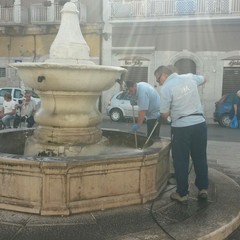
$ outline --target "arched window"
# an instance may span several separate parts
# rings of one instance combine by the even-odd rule
[[[174,66],[178,69],[178,73],[180,74],[191,73],[196,74],[196,64],[193,60],[185,58],[181,58],[183,59],[180,59],[176,62],[175,62]]]

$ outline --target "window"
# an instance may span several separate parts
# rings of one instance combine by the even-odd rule
[[[132,97],[127,91],[125,92],[124,92],[116,97],[118,98],[116,99],[123,100],[128,100],[132,99]]]
[[[36,93],[32,91],[31,94],[32,92],[32,97],[35,98],[39,98],[39,97]]]
[[[22,91],[21,90],[17,90],[17,88],[14,92],[14,98],[22,98],[23,96]]]
[[[5,92],[6,93],[10,93],[11,95],[11,89],[1,89],[0,92],[0,97],[4,97]]]
[[[178,69],[178,73],[181,74],[191,73],[196,74],[196,63],[192,60],[187,58],[183,58],[181,59],[176,62],[175,62],[174,66]]]
[[[6,68],[0,68],[0,79],[2,77],[6,77]]]

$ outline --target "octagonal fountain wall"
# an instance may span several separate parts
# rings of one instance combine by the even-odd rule
[[[150,141],[148,147],[143,150],[135,149],[134,139],[134,135],[123,132],[103,129],[103,134],[109,141],[109,148],[106,153],[91,156],[59,157],[39,157],[35,156],[27,157],[23,155],[25,140],[33,134],[34,129],[19,129],[17,130],[4,130],[0,132],[0,208],[43,215],[66,215],[83,212],[87,212],[136,204],[142,204],[157,197],[167,184],[169,173],[169,149],[170,145],[168,140],[162,140],[154,143]],[[147,138],[138,135],[139,147],[142,147]]]
[[[16,63],[11,66],[17,69],[19,75],[27,86],[35,89],[41,99],[41,106],[35,116],[37,125],[36,129],[29,129],[5,130],[0,132],[0,208],[36,213],[44,215],[67,215],[75,213],[143,203],[156,197],[167,183],[169,172],[169,141],[163,139],[157,142],[149,142],[148,147],[141,150],[146,140],[143,136],[138,136],[138,145],[140,149],[136,149],[133,134],[118,131],[102,130],[98,126],[101,121],[101,115],[96,108],[96,102],[102,91],[106,90],[112,86],[115,82],[126,70],[120,67],[98,66],[89,60],[89,49],[82,35],[78,19],[78,14],[75,4],[68,1],[63,7],[61,24],[57,35],[50,49],[50,57],[44,63]]]

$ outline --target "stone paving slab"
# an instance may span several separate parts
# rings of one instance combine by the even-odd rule
[[[215,184],[216,193],[215,201],[211,201],[210,203],[207,203],[205,207],[198,205],[201,207],[196,211],[191,213],[189,218],[187,218],[182,221],[178,221],[174,224],[168,225],[166,226],[166,230],[171,233],[172,236],[179,240],[191,240],[196,239],[201,240],[205,239],[218,240],[224,239],[235,229],[239,226],[240,220],[240,207],[239,203],[240,199],[240,187],[231,179],[225,175],[215,170],[210,169],[209,173],[209,177],[211,180],[211,182]],[[192,198],[191,202],[197,201],[196,199]],[[186,206],[186,213],[189,207],[190,206]],[[183,211],[180,207],[178,211]]]

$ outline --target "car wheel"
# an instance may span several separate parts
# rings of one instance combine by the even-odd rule
[[[230,114],[223,114],[220,118],[218,122],[220,126],[225,127],[229,127],[230,123],[231,123],[231,119]]]
[[[122,120],[123,119],[123,115],[121,110],[119,109],[112,109],[110,112],[110,119],[115,122],[118,122]]]

